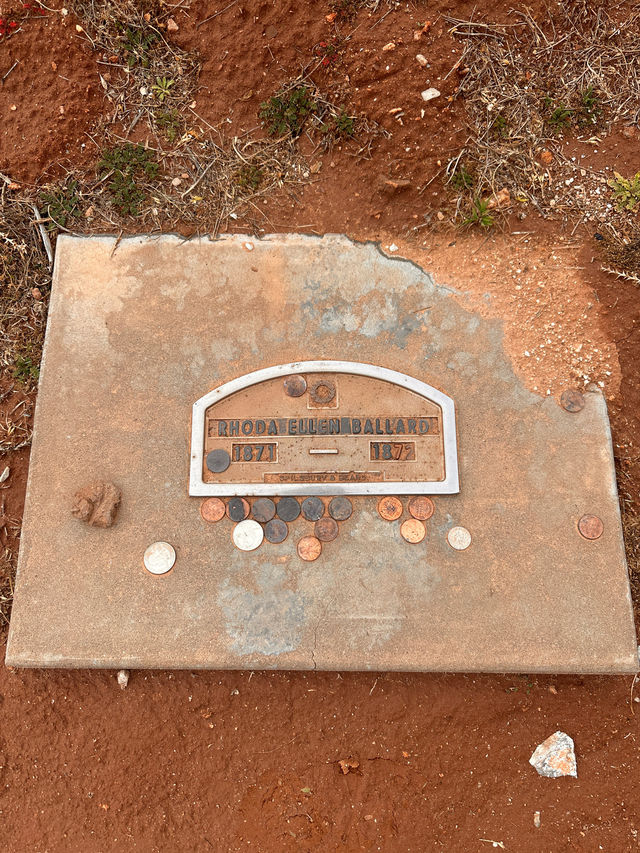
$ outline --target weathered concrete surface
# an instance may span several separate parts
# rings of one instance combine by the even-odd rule
[[[311,238],[292,236],[246,242],[246,238],[183,242],[177,238],[113,240],[60,237],[37,415],[18,579],[7,657],[8,664],[30,666],[165,667],[630,672],[638,667],[605,403],[600,395],[589,393],[584,411],[574,415],[523,388],[503,350],[501,325],[466,311],[453,296],[412,263],[384,258],[373,245],[355,245],[342,237]],[[288,361],[325,358],[370,362],[408,373],[449,393],[457,404],[461,482],[460,495],[437,497],[424,542],[410,546],[400,536],[399,525],[378,518],[375,498],[353,498],[354,513],[315,563],[303,563],[296,554],[296,542],[312,528],[300,517],[286,542],[243,554],[232,546],[230,521],[208,524],[199,517],[200,499],[187,497],[191,403],[212,388],[243,372]],[[72,497],[82,484],[101,479],[115,483],[124,494],[116,525],[107,529],[91,528],[71,516]],[[178,554],[174,569],[162,578],[145,573],[141,561],[146,547],[158,539],[172,543]],[[604,534],[597,542],[583,539],[575,527],[582,513],[595,513],[604,520]],[[468,527],[474,539],[467,551],[453,551],[445,535],[454,524]]]

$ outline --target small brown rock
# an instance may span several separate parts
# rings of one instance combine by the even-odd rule
[[[173,18],[169,18],[167,22],[167,31],[170,32],[178,32],[179,28],[179,27]]]
[[[508,207],[511,205],[511,199],[509,190],[507,188],[503,188],[488,200],[488,209],[500,209]]]
[[[90,525],[102,528],[108,528],[114,524],[116,516],[121,500],[121,492],[114,484],[103,481],[97,481],[77,491],[71,511],[74,517],[86,522]]]
[[[384,186],[388,189],[394,191],[402,190],[411,187],[411,181],[406,179],[389,179],[384,181]]]
[[[39,288],[35,287],[32,290],[32,296],[36,301],[40,301],[42,298],[42,294]]]
[[[386,44],[385,44],[382,49],[385,53],[386,52],[394,50],[396,46],[394,42],[390,42]]]
[[[540,157],[541,162],[546,165],[550,165],[553,161],[553,154],[548,150],[546,149],[541,152]]]

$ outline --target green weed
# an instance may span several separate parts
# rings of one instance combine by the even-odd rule
[[[174,109],[164,109],[156,113],[155,120],[159,129],[164,135],[170,144],[174,144],[180,136],[184,127],[184,123],[178,111]]]
[[[450,177],[449,182],[455,190],[461,193],[466,191],[472,188],[475,182],[472,173],[469,171],[464,163],[459,162]]]
[[[78,181],[73,179],[66,182],[62,187],[49,191],[41,193],[39,199],[42,210],[51,219],[45,224],[48,230],[55,230],[58,226],[66,227],[80,214],[80,194]]]
[[[158,34],[151,29],[143,29],[130,26],[125,26],[119,22],[116,22],[116,26],[120,30],[121,34],[119,41],[119,46],[121,51],[124,55],[125,62],[130,69],[139,66],[143,68],[148,68],[151,63],[150,53],[158,39]]]
[[[173,79],[169,79],[165,77],[158,77],[156,80],[156,84],[152,86],[152,90],[156,93],[158,99],[162,104],[165,99],[170,93],[171,88],[174,86],[175,82]]]
[[[123,215],[135,216],[139,214],[141,206],[146,199],[146,193],[142,186],[143,182],[155,179],[158,173],[159,165],[153,158],[152,154],[141,145],[126,144],[122,145],[117,145],[103,151],[102,157],[98,164],[98,173],[102,176],[110,173],[110,179],[108,186],[113,198],[113,202]]]
[[[257,164],[245,163],[239,169],[235,176],[235,182],[239,188],[254,192],[259,188],[264,178],[264,172]]]
[[[468,226],[477,225],[483,228],[488,229],[495,223],[492,215],[489,211],[488,201],[476,197],[472,202],[471,212],[468,217],[464,220],[463,224]]]
[[[614,178],[607,182],[610,188],[613,189],[618,209],[632,211],[640,200],[640,172],[636,173],[632,178],[628,179],[624,178],[620,173],[614,171]]]
[[[280,137],[288,133],[295,138],[299,136],[307,120],[313,113],[316,108],[316,104],[307,86],[302,85],[274,96],[260,105],[259,118],[264,121],[269,135]]]
[[[40,369],[38,365],[33,362],[30,356],[17,356],[14,365],[13,376],[20,384],[27,385],[33,382],[37,382],[40,374]]]

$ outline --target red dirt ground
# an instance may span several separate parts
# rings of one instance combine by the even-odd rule
[[[308,673],[133,672],[127,690],[119,691],[113,673],[8,670],[0,668],[0,838],[7,853],[142,851],[413,851],[629,851],[637,849],[640,826],[638,747],[640,710],[630,678]],[[640,490],[640,300],[637,288],[600,272],[592,230],[515,216],[503,234],[411,231],[445,192],[439,179],[426,186],[465,140],[462,103],[446,101],[455,86],[455,73],[442,82],[461,52],[439,15],[470,16],[474,8],[494,19],[506,16],[510,3],[440,2],[402,7],[383,18],[389,6],[339,26],[342,34],[354,31],[326,82],[347,85],[355,105],[393,134],[375,141],[371,161],[356,161],[346,148],[313,157],[322,164],[312,183],[289,202],[270,200],[265,206],[265,231],[345,232],[351,237],[398,244],[400,251],[466,290],[470,300],[493,296],[487,308],[505,318],[506,343],[528,384],[554,395],[589,371],[590,379],[605,382],[625,498],[637,501]],[[54,12],[24,20],[21,32],[0,46],[0,78],[19,60],[0,88],[0,170],[21,183],[93,156],[84,144],[100,112],[109,113],[100,93],[96,60],[71,17]],[[176,7],[177,43],[200,50],[204,62],[194,111],[213,126],[224,121],[228,137],[256,127],[258,105],[311,59],[314,45],[335,31],[325,20],[328,4],[243,0],[197,30],[195,25],[228,3],[203,0],[189,12]],[[559,728],[576,741],[579,779],[541,779],[527,762],[536,745]],[[616,132],[589,156],[595,168],[606,162],[640,172],[638,142]],[[26,478],[26,450],[0,461],[13,469],[5,495],[7,516],[21,516]],[[442,98],[424,105],[418,93],[429,84],[442,89]],[[410,187],[394,194],[383,184],[386,177],[409,179]],[[412,30],[429,17],[433,30],[416,44]],[[550,353],[526,357],[544,336],[551,336]],[[388,112],[400,105],[406,111],[403,126]],[[345,758],[357,765],[345,776],[337,763]],[[414,59],[421,51],[433,66],[425,71]],[[552,322],[563,323],[561,334],[548,331]],[[392,40],[396,50],[381,51]]]

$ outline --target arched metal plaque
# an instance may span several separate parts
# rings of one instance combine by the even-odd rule
[[[453,494],[459,492],[455,411],[453,400],[435,388],[405,374],[369,364],[337,361],[311,361],[278,365],[241,376],[204,395],[193,405],[189,494],[194,496],[277,495]]]

